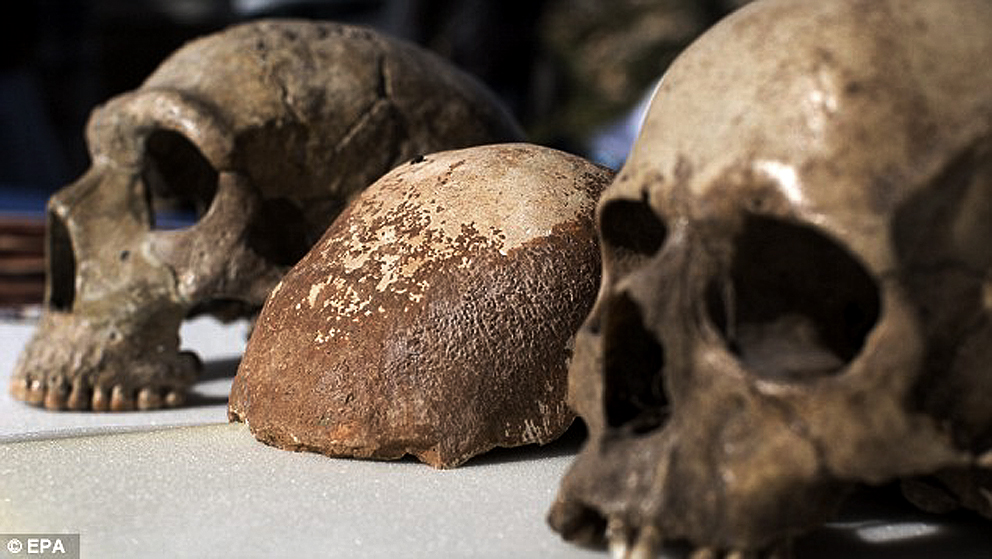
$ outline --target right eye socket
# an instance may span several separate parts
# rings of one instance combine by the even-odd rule
[[[613,266],[627,269],[657,253],[665,242],[668,232],[664,222],[658,217],[646,202],[618,199],[607,202],[600,210],[599,221],[600,236],[606,250],[606,256]]]
[[[179,133],[161,128],[151,133],[146,140],[143,175],[152,229],[175,229],[190,226],[206,213],[212,203],[217,191],[218,173],[194,144]]]

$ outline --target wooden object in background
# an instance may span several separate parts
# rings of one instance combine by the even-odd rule
[[[45,239],[45,224],[43,219],[22,217],[0,217],[0,307],[17,307],[27,305],[41,304],[44,296],[45,276],[44,243]]]

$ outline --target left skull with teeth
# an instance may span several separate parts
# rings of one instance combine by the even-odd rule
[[[86,132],[93,165],[79,180],[57,193],[48,204],[48,275],[45,309],[39,329],[19,359],[10,388],[15,398],[51,409],[127,410],[179,405],[201,366],[195,354],[179,349],[178,327],[187,315],[208,312],[228,319],[255,313],[281,275],[307,251],[350,198],[396,164],[420,153],[521,138],[519,128],[486,90],[430,53],[364,29],[328,23],[272,20],[246,24],[197,40],[175,52],[136,90],[113,99],[93,112]],[[156,209],[163,200],[180,201],[199,213],[196,224],[168,231],[156,225]]]

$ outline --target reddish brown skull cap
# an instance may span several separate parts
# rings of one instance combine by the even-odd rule
[[[372,185],[332,225],[308,255],[284,279],[265,304],[233,385],[230,418],[247,422],[257,438],[277,447],[343,456],[390,459],[410,454],[435,467],[452,467],[494,447],[550,442],[561,434],[574,418],[565,403],[567,365],[575,332],[593,302],[598,286],[599,257],[593,220],[594,204],[613,173],[574,156],[529,144],[504,144],[431,154],[399,166]]]

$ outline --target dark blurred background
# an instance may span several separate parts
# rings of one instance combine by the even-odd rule
[[[82,133],[91,107],[123,91],[135,88],[169,53],[188,40],[240,21],[271,16],[293,16],[363,24],[426,46],[483,80],[502,97],[536,142],[591,156],[593,136],[634,108],[677,52],[710,24],[743,1],[728,0],[10,0],[0,21],[0,144],[0,184],[50,192],[82,173],[89,164]]]
[[[714,22],[748,0],[6,0],[0,24],[0,305],[41,302],[44,281],[44,205],[50,194],[82,174],[90,163],[83,137],[87,116],[94,106],[118,94],[138,87],[160,62],[184,42],[238,22],[265,17],[299,17],[362,24],[427,47],[480,79],[496,92],[524,126],[531,141],[575,153],[616,169],[621,165],[636,134],[640,118],[654,84],[677,53]]]

